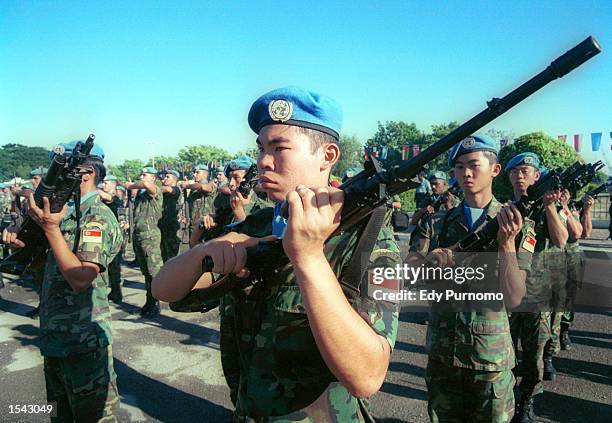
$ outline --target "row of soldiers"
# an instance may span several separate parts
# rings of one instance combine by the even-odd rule
[[[582,278],[582,255],[578,240],[591,235],[593,197],[585,196],[577,207],[568,190],[547,192],[543,207],[533,220],[524,221],[511,248],[517,251],[518,268],[523,269],[526,292],[519,300],[518,311],[496,313],[477,310],[457,313],[433,312],[429,315],[428,335],[429,361],[426,378],[429,391],[429,413],[432,421],[487,421],[525,423],[535,422],[534,397],[543,392],[543,380],[555,380],[556,374],[552,359],[559,351],[571,348],[569,330],[573,317],[573,303]],[[421,207],[413,216],[414,229],[410,241],[411,256],[407,261],[418,262],[418,257],[439,256],[441,263],[448,263],[453,245],[500,213],[514,207],[500,204],[490,193],[492,180],[499,172],[495,147],[484,137],[474,137],[476,141],[457,147],[449,165],[461,171],[465,199],[459,203],[454,195],[447,191],[446,174],[438,172],[430,174],[428,186],[419,200]],[[513,187],[514,201],[526,195],[528,188],[547,172],[536,153],[526,152],[513,157],[504,167]],[[516,379],[519,375],[523,378],[517,385],[519,400],[513,409],[512,393]],[[522,361],[515,367],[519,345],[522,349]],[[482,158],[491,172],[482,176]],[[482,157],[477,159],[474,153],[479,151]],[[469,163],[475,157],[478,163]]]
[[[175,175],[158,187],[156,169],[144,168],[139,181],[123,184],[134,200],[133,245],[147,283],[147,300],[142,315],[156,315],[157,300],[178,301],[197,287],[209,288],[216,279],[201,267],[206,256],[214,262],[213,272],[225,274],[234,282],[251,278],[246,268],[247,248],[280,237],[287,264],[268,274],[262,274],[245,289],[241,283],[223,296],[220,308],[220,346],[223,371],[230,390],[234,421],[373,421],[367,398],[377,392],[385,379],[398,331],[399,303],[392,298],[377,298],[369,274],[401,264],[400,251],[388,226],[377,227],[366,251],[361,240],[362,228],[357,225],[337,233],[344,202],[343,192],[329,186],[330,173],[340,156],[341,108],[333,99],[298,87],[286,87],[263,94],[250,107],[248,122],[257,136],[259,185],[275,206],[246,211],[247,200],[236,190],[248,166],[237,163],[225,169],[230,195],[220,201],[230,202],[231,220],[242,221],[233,231],[202,242],[208,232],[224,224],[208,212],[192,222],[191,249],[161,265],[161,219],[164,193],[174,192]],[[415,267],[436,262],[439,267],[454,266],[453,244],[495,218],[500,226],[492,252],[501,252],[494,268],[505,298],[494,311],[431,311],[428,326],[429,363],[427,367],[428,409],[431,421],[479,421],[506,422],[514,416],[513,372],[516,361],[507,310],[532,301],[530,290],[541,285],[540,278],[549,278],[533,253],[551,242],[564,249],[569,225],[563,223],[556,207],[562,195],[551,191],[545,199],[545,218],[525,222],[512,204],[501,205],[492,195],[492,181],[501,171],[496,143],[486,136],[473,136],[456,145],[448,158],[464,198],[458,205],[446,204],[446,210],[421,215],[412,236],[409,263]],[[97,145],[81,168],[81,214],[67,208],[56,214],[32,204],[28,213],[42,227],[50,245],[41,299],[41,341],[48,401],[56,403],[61,421],[114,421],[118,398],[113,362],[107,271],[119,252],[122,236],[119,222],[104,203],[96,185],[106,178],[103,153]],[[541,173],[526,156],[509,168],[517,196]],[[221,192],[202,178],[182,187],[202,197]],[[517,421],[530,421],[529,394],[519,401]],[[4,230],[3,240],[22,248],[16,232]],[[551,315],[546,312],[532,312],[545,329]],[[526,356],[522,384],[533,385]],[[539,378],[541,354],[535,369]],[[289,216],[282,212],[286,200]],[[72,251],[75,239],[82,241]],[[81,233],[76,230],[80,218]]]

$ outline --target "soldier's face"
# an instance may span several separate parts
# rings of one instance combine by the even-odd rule
[[[166,174],[163,179],[161,183],[165,186],[172,186],[176,185],[177,181],[177,180],[175,176],[170,174]]]
[[[540,173],[533,167],[529,165],[520,165],[515,167],[509,171],[509,178],[514,190],[517,190],[522,192],[526,192],[527,188],[535,183],[539,179]]]
[[[433,194],[438,195],[443,194],[446,190],[446,185],[447,187],[446,181],[439,179],[435,179],[431,181],[431,185],[433,193]]]
[[[488,158],[481,151],[460,155],[456,160],[454,169],[456,178],[459,185],[465,193],[470,193],[475,194],[480,192],[491,185],[493,178],[499,174],[501,168],[498,163],[491,163]]]
[[[199,169],[194,172],[194,179],[196,182],[200,182],[206,180],[208,176],[208,172],[204,170]]]
[[[246,174],[246,170],[240,169],[236,170],[234,170],[230,172],[229,183],[228,182],[229,187],[232,192],[236,190],[244,178],[245,174]]]
[[[41,177],[37,175],[33,176],[32,175],[31,181],[33,186],[36,187],[38,186],[41,180]]]
[[[107,193],[110,193],[114,191],[117,183],[114,181],[103,181],[103,191]]]
[[[150,182],[154,182],[156,181],[156,177],[154,174],[148,173],[141,173],[140,177],[141,181]]]
[[[312,154],[310,138],[293,126],[279,124],[266,126],[261,129],[257,142],[259,150],[258,161],[258,173],[262,189],[266,191],[268,198],[274,201],[283,201],[288,192],[295,190],[298,185],[302,184],[309,188],[327,186],[327,174],[339,156],[339,149],[336,157],[331,159],[327,157],[326,148],[321,147]]]

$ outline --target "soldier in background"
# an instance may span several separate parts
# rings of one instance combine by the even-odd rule
[[[137,262],[145,279],[146,301],[140,311],[141,316],[148,318],[158,317],[160,313],[159,303],[151,294],[151,281],[158,272],[162,264],[160,245],[161,241],[161,235],[159,227],[159,222],[162,216],[163,204],[163,197],[161,189],[156,185],[157,171],[154,167],[146,167],[142,169],[139,182],[125,184],[126,190],[138,190],[134,203],[133,216],[134,227],[133,232],[133,247]]]
[[[161,256],[164,263],[171,258],[177,256],[180,246],[181,240],[177,235],[180,225],[178,219],[178,203],[181,196],[181,191],[177,185],[178,180],[180,176],[178,172],[173,170],[168,170],[162,180],[163,206],[162,218],[159,225],[161,233]]]
[[[96,144],[80,169],[81,216],[77,227],[77,215],[74,207],[64,207],[60,213],[50,213],[48,199],[43,199],[43,209],[38,208],[30,195],[30,216],[43,230],[49,242],[50,250],[48,254],[41,300],[40,349],[43,356],[47,401],[56,404],[57,421],[68,422],[79,422],[116,421],[115,415],[120,405],[113,365],[111,320],[107,292],[108,282],[106,270],[119,249],[121,236],[117,221],[108,207],[103,204],[97,194],[96,185],[105,175],[102,149]],[[17,234],[4,230],[3,240],[18,248],[24,247]],[[72,251],[77,236],[79,241],[76,253]],[[72,144],[67,144],[64,150],[69,151]]]
[[[102,189],[98,190],[99,195],[104,204],[106,204],[111,210],[117,219],[119,220],[119,208],[123,207],[122,201],[117,194],[118,179],[113,175],[107,174],[102,183]],[[108,273],[110,285],[110,291],[107,298],[114,303],[119,304],[122,302],[121,275],[121,269],[120,265],[122,260],[122,252],[121,249],[109,265],[108,269]]]
[[[419,209],[414,213],[409,224],[417,225],[419,220],[425,215],[434,213],[435,211],[433,205],[440,197],[443,201],[438,210],[445,211],[455,206],[459,202],[457,198],[452,195],[448,190],[447,175],[441,171],[436,171],[431,173],[428,179],[429,181],[432,192],[426,199],[421,201],[427,205]]]
[[[211,213],[213,198],[216,191],[216,186],[214,182],[208,182],[209,169],[203,162],[195,166],[194,183],[182,182],[181,189],[190,191],[189,195],[187,199],[189,205],[190,219],[190,226],[189,230],[192,234],[202,216]]]

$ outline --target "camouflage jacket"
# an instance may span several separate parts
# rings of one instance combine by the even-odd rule
[[[216,187],[213,192],[207,193],[200,190],[191,190],[191,191],[187,199],[189,205],[190,215],[190,224],[192,229],[198,224],[201,217],[207,214],[212,214],[214,210],[213,202],[217,192]]]
[[[178,205],[181,194],[180,189],[175,185],[171,193],[163,193],[163,206],[162,217],[159,223],[160,230],[163,232],[176,232],[180,227],[178,220],[178,212],[179,210]]]
[[[513,368],[515,359],[509,328],[508,317],[503,304],[499,304],[500,311],[431,312],[427,334],[427,346],[430,360],[434,360],[449,366],[485,371],[500,371]],[[463,200],[459,205],[445,212],[438,212],[420,221],[412,235],[413,239],[410,251],[424,256],[433,249],[441,247],[449,247],[462,239],[470,232],[468,223],[464,213]],[[530,245],[525,240],[533,233],[533,221],[526,221],[517,240],[517,258],[519,269],[530,271],[532,253]],[[480,229],[489,221],[495,218],[502,206],[494,197],[486,212],[474,225],[474,230]],[[491,251],[498,251],[495,244]],[[497,277],[497,267],[494,275]]]
[[[134,201],[133,211],[134,233],[140,233],[159,230],[158,226],[162,215],[163,203],[163,198],[161,189],[156,186],[156,194],[152,195],[145,189],[140,189]]]
[[[88,289],[79,293],[74,292],[61,273],[52,251],[48,254],[41,296],[40,315],[40,327],[41,331],[40,346],[42,356],[63,357],[92,351],[112,344],[111,325],[111,316],[107,297],[109,284],[106,270],[109,264],[119,251],[122,239],[121,232],[117,220],[108,207],[103,203],[96,192],[82,199],[81,208],[80,241],[76,255],[81,261],[94,263],[99,266],[100,271]],[[69,210],[60,227],[68,246],[72,249],[76,234],[76,214],[74,210]]]
[[[318,349],[309,325],[301,293],[291,266],[288,265],[278,273],[245,290],[236,289],[224,297],[220,308],[221,356],[224,373],[231,392],[231,399],[235,406],[234,421],[246,421],[251,418],[277,422],[298,421],[310,422],[319,421],[347,422],[363,421],[363,413],[368,413],[365,401],[353,397],[344,386],[339,383],[326,365]],[[361,295],[348,299],[353,307],[376,333],[386,338],[393,349],[397,333],[398,313],[396,304],[371,299],[363,287],[368,281],[362,281]],[[341,281],[343,268],[349,260],[357,239],[354,229],[329,239],[324,250],[333,270]],[[369,261],[377,266],[393,266],[400,261],[398,248],[389,230],[383,228]],[[238,229],[242,232],[259,237],[271,234],[273,213],[270,207],[250,215]]]

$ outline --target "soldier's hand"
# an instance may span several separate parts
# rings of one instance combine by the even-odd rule
[[[234,274],[239,277],[247,277],[250,272],[245,268],[247,256],[246,249],[256,245],[260,242],[265,241],[271,241],[277,237],[271,236],[260,238],[252,237],[234,232],[231,232],[227,234],[209,241],[197,247],[201,249],[203,256],[210,256],[214,263],[213,272],[223,274]]]
[[[433,264],[437,267],[445,268],[446,267],[451,267],[455,265],[453,254],[453,250],[450,248],[436,248],[429,253],[426,258],[426,261]]]
[[[246,198],[244,198],[240,192],[236,191],[231,193],[230,200],[230,204],[232,208],[232,210],[234,210],[238,208],[243,208],[248,204],[249,204],[251,200],[250,196]]]
[[[592,207],[594,203],[594,200],[592,196],[586,195],[583,199],[583,210],[585,211],[589,211]]]
[[[567,207],[569,203],[569,201],[571,197],[569,190],[565,189],[563,189],[560,193],[560,201],[563,205]]]
[[[11,225],[3,230],[2,235],[2,240],[4,244],[7,244],[14,248],[23,248],[25,245],[25,243],[17,238],[19,229],[19,226],[15,225]]]
[[[543,198],[543,203],[545,207],[549,207],[554,206],[556,202],[560,200],[561,194],[562,193],[558,190],[552,190],[546,192]]]
[[[329,186],[316,188],[312,190],[300,184],[296,190],[288,193],[286,197],[289,209],[289,218],[283,241],[283,247],[290,260],[295,264],[297,259],[311,255],[318,255],[323,253],[323,244],[339,226],[344,197],[343,191]]]
[[[61,211],[57,213],[52,213],[50,210],[50,203],[47,197],[42,197],[43,205],[43,209],[40,209],[35,203],[33,194],[30,194],[28,215],[46,232],[57,229],[59,229],[60,224],[67,211],[67,205],[64,205]]]
[[[202,217],[201,225],[204,229],[208,230],[216,227],[218,225],[217,224],[212,216],[208,214],[207,214]]]
[[[429,205],[426,208],[426,212],[429,214],[433,214],[435,210],[433,206]]]
[[[498,242],[501,245],[514,245],[515,238],[521,230],[523,225],[523,221],[522,216],[518,209],[510,202],[503,205],[500,211],[497,215],[497,219],[499,224],[499,228],[497,236]]]

